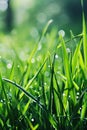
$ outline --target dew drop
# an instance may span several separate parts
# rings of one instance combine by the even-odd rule
[[[33,58],[32,57],[31,63],[35,63],[35,59]]]
[[[0,102],[3,103],[3,100],[1,98]]]
[[[58,59],[58,55],[56,53],[55,58]]]
[[[63,93],[63,96],[65,96],[65,93]]]
[[[77,92],[78,97],[79,96],[79,92]]]
[[[65,31],[64,30],[60,30],[58,33],[58,35],[64,37],[65,35]]]
[[[71,52],[69,47],[68,49],[67,47],[67,52],[70,53]]]
[[[34,118],[32,118],[31,121],[34,122]]]
[[[10,63],[8,63],[7,66],[8,69],[11,69],[12,68],[12,64]]]

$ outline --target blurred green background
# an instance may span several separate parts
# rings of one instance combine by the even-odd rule
[[[54,27],[58,29],[58,30],[63,29],[66,31],[72,30],[75,33],[80,33],[81,31],[81,21],[82,19],[81,14],[82,10],[81,8],[81,4],[80,0],[9,0],[8,2],[8,6],[7,10],[3,11],[0,11],[0,31],[6,32],[10,32],[13,30],[18,29],[24,31],[24,30],[29,31],[29,29],[32,36],[33,34],[33,32],[36,36],[38,35],[38,31],[41,31],[48,20],[53,19],[53,22],[52,27]],[[87,15],[87,10],[86,12],[87,6],[87,1],[85,0],[84,0],[84,4],[85,12]]]

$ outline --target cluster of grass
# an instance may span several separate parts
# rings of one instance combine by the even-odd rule
[[[14,39],[14,35],[8,36],[0,36],[2,37],[1,41],[7,41],[12,43],[14,41],[17,43],[10,45],[10,48],[6,43],[5,45],[8,52],[4,52],[0,57],[0,72],[1,70],[0,79],[0,129],[5,130],[9,129],[10,130],[55,130],[83,130],[87,129],[87,101],[86,103],[87,97],[87,40],[86,27],[85,18],[83,12],[83,20],[82,33],[78,35],[74,36],[71,31],[70,40],[65,40],[61,35],[57,36],[57,32],[54,28],[50,33],[47,33],[48,26],[50,25],[51,21],[49,21],[44,29],[40,38],[36,43],[32,41],[28,44],[29,39],[28,38],[25,44],[24,41],[23,49],[20,45],[21,41],[15,39],[18,37],[15,33],[16,37]]]

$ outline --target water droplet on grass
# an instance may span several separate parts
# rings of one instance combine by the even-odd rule
[[[20,65],[17,65],[17,68],[20,68]]]
[[[49,72],[47,70],[45,73],[46,77],[49,77]]]
[[[66,96],[64,92],[63,95],[64,96]]]
[[[65,31],[64,30],[60,30],[58,33],[58,35],[64,37],[65,35]]]
[[[48,69],[49,68],[52,66],[48,65]]]
[[[34,118],[32,118],[31,121],[34,122]]]
[[[40,43],[38,46],[38,50],[39,52],[42,48],[42,45]]]
[[[67,52],[70,53],[71,52],[69,47],[68,49],[67,47]]]
[[[77,99],[80,97],[76,96],[76,100]]]
[[[0,102],[3,103],[3,100],[1,98]]]
[[[12,64],[10,63],[8,63],[7,66],[8,69],[11,69],[12,68]]]
[[[56,53],[55,58],[58,59],[58,55]]]
[[[79,96],[79,92],[77,92],[78,97]]]
[[[82,109],[80,106],[80,111]]]
[[[37,59],[37,61],[40,61],[41,60],[41,56],[38,56]]]
[[[46,81],[44,84],[45,85],[47,85]]]
[[[70,99],[70,94],[69,97]]]
[[[33,58],[32,57],[31,63],[35,63],[35,59]]]

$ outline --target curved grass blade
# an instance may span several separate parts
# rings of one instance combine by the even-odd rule
[[[30,98],[39,105],[42,110],[46,112],[48,119],[51,124],[55,129],[56,130],[57,130],[57,125],[58,127],[57,122],[47,109],[46,109],[42,103],[37,100],[39,99],[36,99],[33,95],[29,93],[24,89],[22,88],[23,87],[13,81],[10,80],[5,78],[2,78],[3,80],[13,85],[19,89],[29,98]]]
[[[39,69],[34,76],[28,83],[25,88],[26,91],[33,82],[39,74],[42,69],[48,58],[46,58],[44,62]],[[20,99],[23,97],[24,93],[21,93],[20,95]]]
[[[39,106],[45,110],[44,106],[31,94],[29,93],[24,89],[23,88],[23,87],[11,80],[4,78],[3,79],[3,80],[11,84],[12,84],[22,91],[27,97],[33,99],[33,101],[37,103]]]

